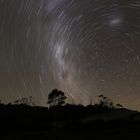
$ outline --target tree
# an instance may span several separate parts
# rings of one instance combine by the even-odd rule
[[[35,106],[34,102],[33,101],[33,97],[31,96],[28,98],[24,97],[14,101],[13,103],[16,105],[21,105],[22,104],[31,106]]]
[[[59,91],[61,90],[54,89],[48,96],[48,104],[51,106],[55,106],[60,105],[60,106],[65,104],[65,101],[66,97],[64,93],[65,92]]]
[[[99,95],[98,97],[99,101],[99,105],[104,106],[102,107],[107,107],[114,108],[115,106],[111,99],[108,99],[110,98],[103,96],[105,95]]]
[[[123,108],[123,105],[119,104],[116,104],[116,107],[119,108]]]

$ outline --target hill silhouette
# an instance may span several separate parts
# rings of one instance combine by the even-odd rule
[[[61,92],[58,90],[52,90],[50,98],[51,102],[47,101],[50,105],[50,108],[44,107],[31,106],[23,102],[15,104],[7,104],[9,105],[0,104],[0,133],[1,131],[0,138],[3,139],[23,139],[28,136],[27,140],[28,139],[38,139],[42,138],[54,139],[84,139],[88,138],[89,139],[94,138],[103,139],[102,135],[105,135],[104,138],[109,139],[111,136],[111,139],[116,138],[112,135],[117,135],[119,137],[124,137],[125,135],[129,138],[132,138],[128,135],[139,136],[140,118],[140,114],[138,111],[134,111],[123,108],[120,104],[115,105],[112,101],[102,95],[98,95],[100,99],[98,104],[85,106],[79,105],[66,104],[65,101],[66,98],[63,92]],[[55,91],[55,95],[56,96],[52,96],[52,95]],[[110,136],[106,137],[107,134],[108,132]],[[56,93],[57,91],[60,95]]]

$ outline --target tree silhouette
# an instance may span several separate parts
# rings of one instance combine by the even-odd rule
[[[123,105],[119,104],[116,104],[116,107],[119,108],[123,108]]]
[[[51,106],[55,106],[60,105],[60,106],[65,104],[65,101],[66,97],[64,93],[65,92],[59,91],[61,90],[54,89],[48,96],[48,104]]]
[[[23,104],[21,105],[25,104],[23,105],[35,106],[35,103],[33,101],[33,97],[31,96],[28,98],[24,97],[14,101],[13,103],[16,105],[20,105]]]
[[[99,101],[99,105],[104,106],[102,107],[107,107],[114,108],[115,106],[111,99],[108,99],[110,98],[103,96],[105,95],[99,95],[98,97]]]

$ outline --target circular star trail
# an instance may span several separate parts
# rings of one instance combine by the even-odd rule
[[[96,102],[96,96],[102,94],[110,98],[115,102],[123,104],[126,107],[140,110],[139,106],[140,104],[140,4],[139,0],[123,0],[69,0],[26,0],[22,1],[14,0],[0,0],[0,67],[0,97],[2,101],[9,102],[22,97],[32,96],[37,105],[46,106],[48,92],[55,88],[63,90],[66,94],[67,98],[67,102],[87,105],[87,104]]]

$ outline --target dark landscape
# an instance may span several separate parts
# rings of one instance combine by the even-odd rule
[[[97,104],[85,106],[79,105],[65,104],[65,97],[64,93],[60,91],[55,89],[49,95],[50,100],[47,102],[50,106],[49,108],[45,107],[30,106],[19,101],[18,104],[13,104],[11,103],[7,105],[1,104],[0,107],[0,138],[3,140],[21,140],[25,139],[29,140],[33,139],[45,139],[56,140],[61,139],[59,140],[68,139],[68,140],[75,139],[113,139],[114,140],[126,138],[129,139],[140,138],[140,113],[136,111],[129,110],[122,107],[122,105],[116,104],[114,105],[112,101],[102,95],[99,95],[99,103]]]

